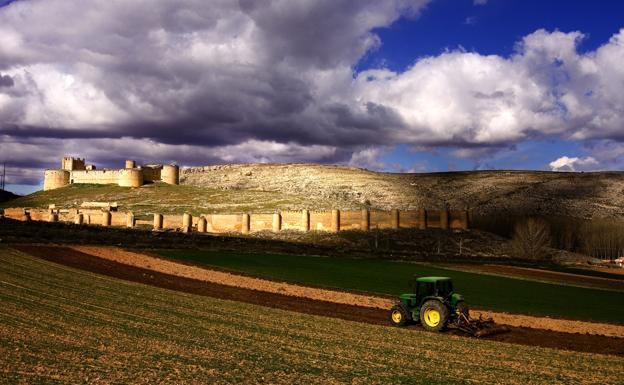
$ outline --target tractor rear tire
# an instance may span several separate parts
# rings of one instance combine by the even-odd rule
[[[406,325],[412,320],[409,313],[403,304],[400,303],[392,307],[390,311],[390,316],[389,316],[391,323],[395,326],[401,327]]]
[[[442,331],[446,326],[449,316],[447,307],[438,300],[428,300],[422,306],[420,312],[420,322],[425,330],[437,332]]]

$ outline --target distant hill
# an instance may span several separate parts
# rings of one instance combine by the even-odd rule
[[[5,202],[18,198],[19,196],[11,192],[0,189],[0,202]]]
[[[246,164],[186,168],[181,170],[179,187],[159,183],[132,189],[115,186],[89,185],[75,185],[45,192],[41,191],[0,206],[22,206],[45,207],[49,204],[71,207],[85,201],[103,201],[118,202],[121,210],[129,209],[138,214],[160,211],[164,213],[209,213],[272,212],[276,210],[297,210],[305,208],[317,210],[370,208],[385,210],[396,208],[402,209],[437,208],[447,203],[452,208],[470,207],[476,214],[543,215],[557,215],[581,218],[624,218],[624,172],[572,173],[528,171],[487,171],[410,174],[396,173],[381,173],[349,167],[306,164]]]
[[[356,208],[363,205],[386,210],[394,208],[405,209],[416,209],[420,207],[437,208],[445,204],[455,208],[469,207],[479,214],[499,213],[517,215],[531,214],[571,216],[581,218],[593,218],[624,217],[624,172],[575,173],[530,171],[486,171],[423,173],[382,173],[347,167],[298,164],[252,164],[248,165],[228,165],[188,168],[181,170],[181,184],[231,191],[272,191],[276,194],[302,197],[314,207]]]

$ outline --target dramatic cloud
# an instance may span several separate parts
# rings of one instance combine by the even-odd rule
[[[485,56],[474,53],[459,51],[446,52],[438,56],[421,59],[405,72],[397,73],[386,70],[370,70],[359,73],[354,86],[356,98],[395,111],[405,123],[405,127],[393,132],[397,141],[427,144],[503,145],[536,135],[558,135],[568,138],[577,139],[617,137],[622,135],[624,95],[624,70],[615,63],[624,58],[624,30],[595,52],[580,55],[575,49],[583,35],[579,33],[551,33],[541,30],[526,37],[518,44],[517,53],[508,59],[497,56]]]
[[[182,163],[186,146],[205,146],[204,150],[191,163],[205,163],[213,161],[347,161],[350,157],[349,149],[376,142],[380,128],[387,120],[386,110],[372,106],[370,112],[351,111],[348,105],[352,67],[364,53],[380,44],[379,38],[371,32],[374,28],[387,26],[401,16],[415,16],[428,0],[308,1],[304,0],[246,1],[118,1],[100,0],[78,5],[68,0],[19,1],[0,9],[0,68],[3,75],[0,91],[0,132],[7,138],[0,145],[4,151],[10,144],[26,151],[25,143],[41,143],[34,138],[47,138],[46,147],[60,149],[56,157],[70,150],[69,139],[110,138],[97,142],[112,154],[121,138],[129,138],[147,145],[169,145],[176,150],[175,159]],[[93,141],[84,141],[78,153],[104,163]],[[132,147],[118,158],[142,156]]]
[[[14,84],[13,79],[9,76],[0,74],[0,87],[12,87]]]
[[[513,56],[505,57],[453,50],[417,60],[401,74],[380,67],[355,74],[353,69],[363,56],[383,43],[373,30],[391,25],[398,17],[416,17],[429,0],[239,0],[122,1],[96,0],[80,4],[67,0],[26,0],[0,8],[0,153],[13,165],[33,169],[44,164],[54,168],[63,153],[81,155],[109,167],[126,158],[150,161],[172,160],[189,165],[215,162],[298,161],[337,162],[383,167],[379,159],[380,150],[399,143],[426,148],[448,145],[458,157],[484,157],[531,137],[557,137],[573,140],[622,141],[624,122],[624,29],[594,52],[578,53],[577,46],[584,36],[579,32],[537,31],[521,39]]]

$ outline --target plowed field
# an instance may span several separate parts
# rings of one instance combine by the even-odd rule
[[[623,357],[548,349],[424,332],[416,328],[407,330],[298,313],[235,301],[231,301],[167,290],[60,265],[5,248],[0,248],[0,383],[85,383],[98,384],[121,383],[182,383],[367,384],[484,384],[489,383],[527,384],[620,384]],[[178,277],[168,277],[142,269],[121,266],[117,263],[89,257],[81,261],[85,254],[76,253],[66,259],[49,255],[48,258],[67,264],[82,264],[85,268],[114,272],[164,286],[187,281]],[[245,290],[239,294],[251,298],[267,298]],[[197,288],[214,286],[205,282],[193,281]]]
[[[175,290],[289,310],[308,314],[321,315],[379,325],[388,325],[386,309],[363,306],[357,306],[331,301],[341,294],[348,298],[350,293],[333,293],[325,300],[318,298],[314,299],[304,296],[302,291],[299,295],[285,294],[257,290],[247,287],[222,284],[203,279],[197,279],[199,275],[203,269],[177,264],[183,269],[189,269],[195,276],[174,275],[151,269],[128,265],[117,260],[133,256],[139,259],[144,256],[149,262],[151,257],[112,248],[83,248],[82,250],[110,257],[104,258],[70,248],[43,246],[19,246],[18,250],[51,261],[97,273]],[[586,352],[594,352],[624,356],[624,340],[616,337],[560,332],[518,327],[514,327],[510,333],[492,336],[487,339],[530,345],[556,348]],[[151,264],[169,266],[166,261],[155,258]],[[554,320],[543,320],[547,323]]]

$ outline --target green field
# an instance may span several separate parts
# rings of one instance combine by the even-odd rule
[[[395,296],[410,290],[408,283],[414,274],[421,276],[449,276],[453,278],[456,291],[465,295],[467,300],[473,307],[515,313],[617,323],[624,323],[624,292],[584,288],[445,269],[422,264],[372,259],[358,259],[227,252],[216,252],[197,250],[159,250],[161,255],[176,259],[237,271],[278,280],[343,289],[362,291]]]
[[[0,383],[66,383],[125,383],[148,384],[156,383],[215,384],[224,383],[325,384],[329,383],[442,384],[506,383],[511,384],[621,384],[622,358],[609,356],[562,351],[428,333],[415,329],[398,329],[344,321],[185,294],[123,281],[57,265],[4,248],[0,250]]]

